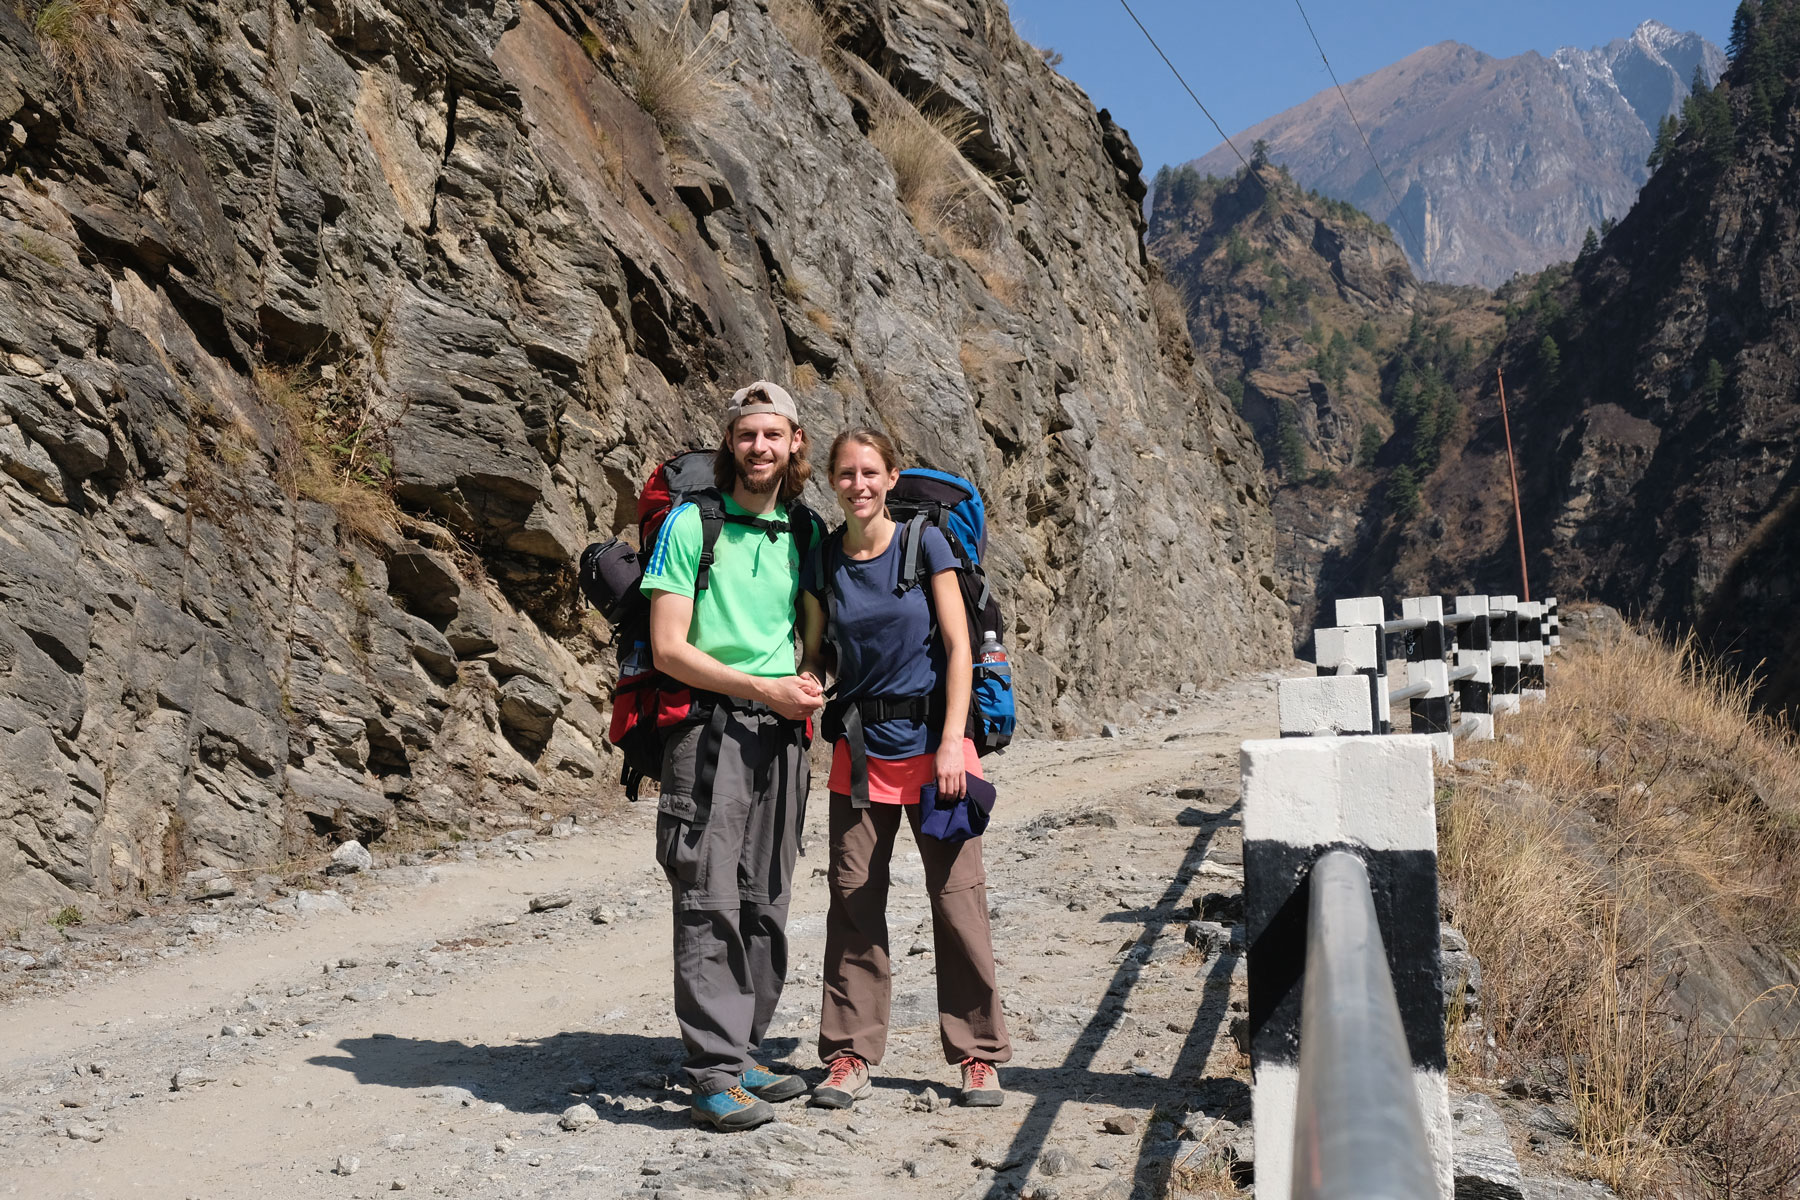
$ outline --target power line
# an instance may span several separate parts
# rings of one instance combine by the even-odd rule
[[[1301,16],[1350,118],[1364,145],[1366,150],[1394,205],[1394,210],[1400,217],[1414,238],[1419,250],[1422,265],[1426,248],[1424,241],[1403,210],[1399,199],[1374,153],[1368,137],[1364,131],[1324,51],[1321,43],[1300,0],[1294,0]]]
[[[1131,8],[1127,0],[1120,0],[1122,6],[1196,104],[1247,169],[1250,165],[1222,127],[1198,97],[1143,23]]]

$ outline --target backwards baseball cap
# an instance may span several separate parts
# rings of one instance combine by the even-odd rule
[[[800,422],[796,403],[787,391],[773,382],[758,381],[736,391],[724,411],[723,422],[728,431],[736,420],[743,416],[769,413],[787,418],[797,428]]]

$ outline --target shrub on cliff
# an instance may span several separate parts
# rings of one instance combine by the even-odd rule
[[[292,494],[332,506],[345,533],[373,544],[383,544],[393,536],[398,510],[390,492],[392,468],[388,435],[398,424],[398,414],[383,410],[360,371],[330,372],[330,378],[308,369],[262,366],[254,372],[258,390],[273,412],[283,436],[277,448],[277,476]]]
[[[621,49],[621,57],[628,71],[627,91],[667,138],[681,135],[716,113],[723,101],[719,62],[727,46],[709,32],[695,44],[688,43],[689,5],[685,2],[672,25],[665,30],[640,19],[629,28],[629,40]]]
[[[886,97],[875,108],[869,133],[870,142],[890,161],[899,197],[922,230],[944,223],[978,189],[973,173],[962,158],[961,149],[976,132],[973,123],[951,112],[924,113],[897,95]]]
[[[65,77],[78,103],[83,100],[84,85],[99,67],[119,59],[119,43],[114,31],[115,26],[131,20],[130,5],[123,0],[39,0],[16,10],[29,25],[43,55]]]

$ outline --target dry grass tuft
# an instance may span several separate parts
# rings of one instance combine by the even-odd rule
[[[1026,293],[1025,284],[1009,267],[1002,256],[990,248],[975,246],[956,246],[954,254],[976,272],[986,290],[1005,307],[1018,311]]]
[[[1149,284],[1148,297],[1153,319],[1158,330],[1164,336],[1188,336],[1188,301],[1181,289],[1165,277],[1156,277]]]
[[[48,265],[59,268],[66,267],[58,241],[24,227],[17,235],[21,249],[31,256]]]
[[[882,97],[873,109],[869,138],[874,146],[890,161],[900,199],[922,231],[938,229],[955,218],[958,209],[979,190],[978,178],[960,152],[977,131],[973,122],[950,112],[931,114],[918,110],[896,93]]]
[[[331,505],[347,534],[375,546],[392,542],[401,516],[391,493],[393,467],[388,439],[399,418],[380,403],[358,372],[344,372],[331,384],[304,368],[284,369],[264,365],[255,369],[255,385],[278,419],[283,439],[278,449],[277,476],[291,494]]]
[[[837,38],[845,31],[844,0],[770,0],[769,14],[797,54],[827,63]]]
[[[122,49],[114,27],[131,21],[132,16],[128,0],[44,0],[40,3],[28,4],[21,14],[27,20],[43,54],[68,82],[78,103],[83,102],[85,85],[101,69],[120,60]]]
[[[1230,1163],[1220,1154],[1204,1155],[1191,1154],[1186,1157],[1177,1159],[1170,1167],[1166,1189],[1162,1194],[1168,1200],[1234,1200],[1244,1194],[1233,1179]]]
[[[710,30],[692,46],[688,35],[690,3],[685,1],[673,24],[664,30],[641,20],[630,27],[628,42],[620,48],[620,56],[628,72],[627,92],[653,120],[665,137],[673,138],[709,121],[718,114],[724,103],[724,41],[714,38]]]
[[[1498,782],[1458,785],[1439,813],[1445,894],[1484,968],[1484,1019],[1506,1070],[1517,1074],[1556,1068],[1576,1110],[1578,1143],[1592,1167],[1625,1196],[1652,1196],[1695,1187],[1733,1196],[1783,1196],[1800,1182],[1800,1110],[1782,1076],[1800,1067],[1781,1051],[1792,1025],[1792,990],[1770,989],[1744,966],[1772,949],[1791,955],[1800,948],[1793,899],[1800,891],[1800,751],[1792,736],[1750,708],[1751,688],[1706,662],[1694,647],[1623,632],[1574,647],[1558,659],[1548,702],[1503,722],[1509,737],[1481,750],[1496,763]]]

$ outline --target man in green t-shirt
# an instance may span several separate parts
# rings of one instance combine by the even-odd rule
[[[672,886],[675,914],[675,1011],[686,1047],[693,1119],[726,1130],[751,1128],[774,1117],[767,1101],[791,1099],[807,1091],[800,1077],[769,1072],[752,1058],[780,999],[788,959],[785,930],[796,851],[809,783],[806,721],[824,703],[816,657],[824,615],[814,595],[802,593],[803,574],[814,570],[818,522],[797,500],[810,472],[796,406],[785,389],[763,381],[736,392],[724,413],[725,433],[715,464],[715,481],[724,498],[725,521],[714,545],[707,586],[695,595],[703,541],[700,509],[686,504],[666,519],[646,566],[642,588],[650,596],[652,649],[658,670],[690,687],[695,701],[691,721],[672,733],[665,752],[656,833],[657,856]],[[796,631],[803,649],[796,670]]]

